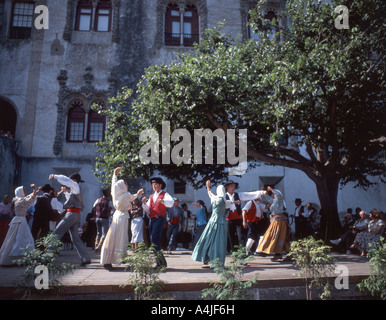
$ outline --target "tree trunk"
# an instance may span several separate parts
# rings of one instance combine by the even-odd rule
[[[338,213],[337,198],[340,178],[339,180],[335,175],[330,175],[332,176],[322,177],[314,181],[316,186],[317,191],[323,215],[322,214],[321,230],[324,241],[328,240],[335,239],[339,238],[342,228]]]

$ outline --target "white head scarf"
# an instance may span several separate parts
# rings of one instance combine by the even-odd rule
[[[23,198],[25,197],[24,188],[23,186],[20,186],[16,188],[15,191],[15,197],[18,198]]]
[[[220,201],[220,200],[222,197],[225,203],[226,199],[226,191],[224,186],[222,185],[218,185],[216,189],[216,196],[211,199],[213,201],[211,201],[212,203]]]
[[[124,181],[123,179],[119,180],[112,186],[112,198],[114,207],[118,207],[120,202],[124,196],[124,194],[128,191],[127,186]]]

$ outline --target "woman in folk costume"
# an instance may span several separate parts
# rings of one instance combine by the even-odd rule
[[[131,202],[135,200],[139,195],[143,193],[143,189],[138,190],[137,194],[133,195],[128,191],[128,187],[125,181],[117,179],[117,175],[122,169],[118,167],[114,171],[112,180],[111,193],[114,207],[116,210],[113,216],[112,222],[107,234],[101,250],[101,254],[100,263],[107,269],[112,269],[112,263],[116,263],[126,254],[129,240],[128,237],[128,224],[129,214],[128,212],[131,208]]]
[[[210,185],[209,179],[206,183],[208,194],[211,200],[212,208],[212,214],[207,224],[194,249],[191,258],[196,261],[204,262],[205,265],[210,261],[216,262],[217,258],[220,266],[224,266],[226,253],[227,241],[227,228],[228,222],[225,216],[225,210],[231,206],[231,201],[225,199],[225,189],[223,185],[219,185],[216,191],[216,195],[211,192],[209,185]]]
[[[270,260],[275,261],[282,258],[281,254],[283,251],[288,252],[289,250],[289,229],[288,218],[284,213],[284,209],[285,205],[283,195],[279,190],[268,187],[268,190],[272,191],[273,204],[270,207],[270,224],[268,229],[265,233],[260,243],[257,248],[256,252],[262,252],[268,254],[274,254],[274,257]]]
[[[34,191],[29,195],[27,196],[25,189],[23,186],[16,188],[15,193],[15,197],[13,201],[15,216],[11,221],[9,225],[9,229],[3,244],[0,250],[0,265],[12,265],[12,260],[16,259],[24,254],[24,249],[29,248],[27,249],[34,250],[34,240],[26,220],[26,215],[28,208],[34,204],[38,190],[34,184],[30,184]]]

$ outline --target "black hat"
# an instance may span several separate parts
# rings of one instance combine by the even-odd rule
[[[79,182],[84,182],[81,178],[81,176],[77,173],[72,175],[71,174],[70,179],[76,180],[79,184]]]
[[[53,187],[49,184],[46,184],[42,186],[42,191],[46,193],[48,193],[52,188]]]
[[[156,183],[161,184],[161,189],[165,189],[166,188],[166,184],[163,180],[162,178],[158,177],[154,177],[150,179],[150,183],[153,184],[151,183]]]
[[[296,198],[294,202],[302,202],[302,199],[300,198]]]
[[[237,189],[239,185],[239,183],[232,181],[234,180],[229,180],[225,183],[224,187],[225,185],[225,189],[228,185],[233,184],[235,184]]]

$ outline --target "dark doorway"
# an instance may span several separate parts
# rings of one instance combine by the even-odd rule
[[[0,97],[0,130],[5,134],[10,131],[14,138],[15,136],[16,127],[17,119],[17,114],[12,104]]]

